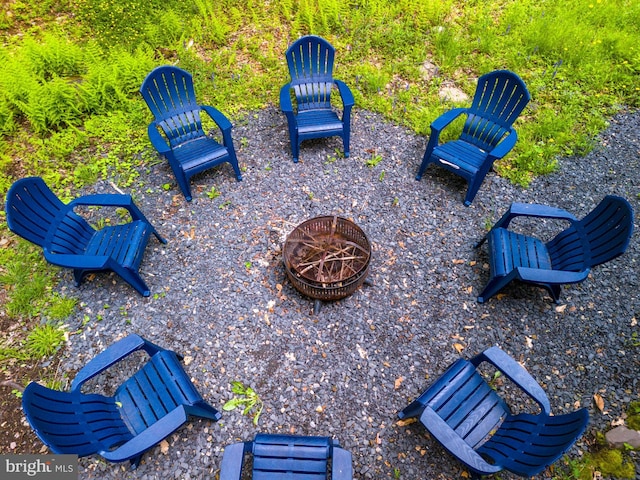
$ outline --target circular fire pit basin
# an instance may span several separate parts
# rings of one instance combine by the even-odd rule
[[[365,280],[368,274],[371,254],[371,246],[364,232],[354,223],[344,218],[336,216],[321,216],[307,220],[296,227],[286,239],[283,250],[283,260],[287,276],[297,290],[307,296],[317,300],[338,300],[351,295]]]

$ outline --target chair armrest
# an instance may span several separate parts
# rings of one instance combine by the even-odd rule
[[[291,99],[290,90],[290,82],[281,87],[280,92],[280,108],[282,112],[287,113],[293,113],[293,107]]]
[[[98,206],[127,207],[134,204],[131,195],[125,194],[93,194],[79,197],[73,200],[69,204],[70,206],[81,205]]]
[[[71,201],[68,206],[74,207],[79,205],[90,206],[98,206],[124,208],[128,211],[133,220],[142,220],[147,223],[151,224],[135,204],[131,196],[127,194],[94,194],[80,197]]]
[[[487,362],[493,365],[518,386],[529,396],[539,404],[543,412],[548,415],[550,414],[550,403],[546,394],[542,388],[526,369],[517,362],[498,347],[495,346],[488,349],[471,359],[471,363],[477,367],[481,362]]]
[[[515,129],[511,128],[507,136],[502,139],[489,153],[489,158],[492,164],[496,160],[502,158],[513,149],[517,141],[518,137],[517,133]]]
[[[80,390],[83,383],[99,374],[127,356],[134,352],[143,349],[150,357],[160,351],[166,350],[154,344],[135,334],[131,334],[113,344],[100,353],[85,365],[77,374],[71,385],[71,391]]]
[[[514,202],[500,219],[493,226],[491,230],[498,228],[507,228],[513,219],[520,216],[566,220],[570,222],[577,221],[576,217],[570,213],[562,209],[541,204],[530,204]],[[487,234],[475,244],[474,248],[480,247],[487,238],[489,231]]]
[[[560,285],[567,284],[580,283],[586,279],[590,271],[588,267],[583,270],[579,271],[553,270],[545,270],[522,267],[517,267],[518,274],[521,280],[530,282],[539,283],[556,284]]]
[[[148,136],[152,144],[156,150],[160,155],[165,155],[172,150],[167,141],[160,133],[157,126],[156,122],[151,122],[148,127]]]
[[[503,466],[492,465],[487,462],[476,452],[430,407],[426,407],[420,418],[421,422],[427,429],[449,452],[474,471],[480,474],[485,475],[496,473],[502,470]]]
[[[432,136],[434,132],[439,133],[443,129],[452,122],[459,116],[468,112],[468,108],[454,108],[444,113],[437,118],[432,122],[430,126],[432,131]]]
[[[340,95],[342,99],[343,107],[350,107],[354,106],[355,102],[354,97],[349,87],[343,82],[339,80],[334,79],[334,83],[337,87]]]
[[[140,220],[149,225],[152,229],[154,234],[160,242],[166,244],[167,240],[162,237],[156,230],[151,223],[137,206],[130,195],[120,194],[95,194],[93,195],[86,195],[71,201],[68,205],[72,208],[79,205],[117,207],[124,208],[128,211],[133,221]]]
[[[43,248],[43,253],[46,260],[51,264],[67,268],[78,269],[104,269],[111,258],[106,256],[96,256],[68,254],[63,254],[51,253],[48,248]]]
[[[244,455],[247,449],[245,443],[237,443],[225,446],[220,472],[219,480],[240,480],[244,461]]]
[[[218,126],[222,132],[226,132],[232,130],[232,125],[229,119],[221,112],[215,108],[210,106],[202,105],[200,107]]]
[[[514,202],[500,220],[495,224],[493,228],[507,228],[511,220],[519,216],[525,216],[543,218],[563,219],[572,222],[577,220],[572,214],[562,209],[540,204],[527,204]]]
[[[99,454],[109,461],[114,462],[120,462],[132,459],[156,445],[184,424],[187,420],[187,414],[182,406],[179,406],[160,419],[155,423],[116,449],[111,451],[98,451]]]
[[[332,473],[332,480],[353,480],[352,454],[351,453],[341,448],[334,445],[333,450],[331,469]]]

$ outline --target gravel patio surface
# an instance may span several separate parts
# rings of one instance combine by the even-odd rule
[[[621,416],[627,404],[640,398],[638,328],[640,314],[638,221],[640,184],[640,112],[628,112],[615,117],[588,157],[561,159],[558,172],[536,180],[524,190],[490,172],[470,208],[462,205],[466,182],[442,169],[430,167],[419,182],[414,180],[427,140],[368,111],[356,111],[352,123],[351,158],[341,158],[342,144],[338,138],[304,142],[298,165],[291,160],[285,117],[271,107],[236,121],[233,135],[244,179],[237,183],[228,164],[193,179],[194,201],[186,203],[164,161],[143,172],[133,193],[139,206],[168,242],[167,246],[151,238],[140,272],[151,288],[151,297],[143,298],[115,275],[97,274],[76,288],[70,271],[60,271],[62,293],[79,297],[81,304],[68,326],[72,334],[63,364],[70,377],[96,354],[127,334],[137,333],[155,343],[185,355],[185,368],[206,400],[219,410],[232,396],[230,383],[237,380],[255,389],[265,404],[257,425],[239,410],[224,412],[222,421],[193,420],[149,453],[135,472],[126,464],[108,464],[96,456],[80,459],[80,479],[216,479],[225,445],[251,439],[259,432],[333,436],[353,454],[355,479],[462,479],[464,469],[416,424],[398,425],[396,414],[460,356],[468,358],[495,344],[523,363],[548,393],[554,413],[569,412],[582,405],[591,411],[589,431],[569,453],[580,456],[596,430],[602,431]],[[514,201],[542,203],[563,208],[582,218],[608,193],[626,196],[636,211],[636,232],[624,256],[594,269],[586,282],[564,288],[558,306],[542,288],[513,284],[483,305],[475,300],[489,277],[486,246],[474,251],[473,245]],[[373,247],[369,285],[342,301],[325,303],[315,316],[312,301],[298,293],[286,278],[280,249],[294,226],[314,216],[335,214],[352,219],[365,231]],[[94,391],[107,390],[134,368],[134,360],[91,382]],[[564,226],[551,223],[524,226],[545,235]],[[518,408],[527,406],[506,384],[503,393]],[[109,181],[96,184],[91,192],[115,192]],[[604,399],[603,412],[593,404],[595,393]],[[375,167],[365,164],[376,154],[383,158]],[[216,199],[206,195],[214,185],[220,193]]]

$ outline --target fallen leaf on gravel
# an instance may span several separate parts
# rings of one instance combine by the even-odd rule
[[[162,440],[160,444],[161,452],[161,453],[166,455],[168,452],[169,448],[169,444],[166,440]]]
[[[637,326],[638,323],[635,317],[634,316],[631,320],[631,325],[632,327]]]
[[[381,443],[382,445],[382,439],[380,438],[380,434],[379,431],[376,435],[376,444],[380,445]]]
[[[193,357],[191,356],[185,356],[183,359],[184,364],[188,366],[193,361]]]
[[[401,385],[404,379],[405,378],[401,376],[397,378],[394,383],[394,388],[397,390]]]
[[[533,347],[533,340],[529,337],[525,337],[526,343],[527,348],[532,349]]]
[[[465,346],[459,343],[456,343],[453,345],[457,352],[460,353],[464,350]]]
[[[555,307],[555,311],[559,313],[563,313],[567,306],[566,304],[564,305],[560,305]]]
[[[455,259],[453,261],[454,266],[455,265],[463,264],[465,260]]]
[[[602,412],[604,409],[604,400],[601,395],[600,395],[596,393],[593,397],[596,407]]]
[[[412,418],[405,419],[397,421],[396,424],[396,425],[401,427],[404,426],[417,422],[417,419],[412,417]]]

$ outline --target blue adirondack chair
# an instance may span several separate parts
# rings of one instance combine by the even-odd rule
[[[531,477],[541,472],[564,454],[583,433],[588,423],[588,411],[583,408],[568,414],[550,415],[550,403],[544,391],[525,369],[498,347],[491,347],[470,360],[460,359],[453,363],[440,378],[414,401],[398,414],[400,419],[417,418],[435,439],[477,475],[489,475],[505,469],[523,477]],[[539,414],[523,413],[513,415],[505,402],[485,380],[476,368],[483,362],[488,362],[501,372],[539,405]]]
[[[633,210],[628,201],[621,197],[608,195],[586,216],[579,221],[571,214],[561,209],[544,205],[513,203],[505,214],[476,245],[476,249],[488,240],[490,264],[490,280],[478,298],[480,303],[489,299],[513,280],[534,284],[546,288],[557,304],[562,284],[578,283],[584,281],[593,267],[613,259],[624,253],[629,243],[633,230]],[[571,225],[546,243],[536,238],[508,230],[508,226],[513,219],[520,216],[567,220]]]
[[[331,480],[353,480],[351,453],[341,448],[336,441],[326,437],[262,434],[258,434],[253,441],[233,444],[225,447],[220,474],[220,480],[241,480],[245,454],[252,454],[253,458],[252,475],[252,480],[284,480],[288,479],[303,480],[329,480],[328,473],[330,466]]]
[[[517,134],[512,125],[529,101],[530,96],[524,83],[514,72],[499,70],[484,75],[479,78],[471,108],[455,108],[442,115],[431,124],[431,133],[421,165],[415,178],[419,181],[429,164],[434,163],[464,178],[468,183],[464,204],[468,207],[475,197],[485,177],[495,161],[502,158],[514,147],[517,140]],[[464,113],[466,118],[461,135],[458,139],[440,144],[441,131]]]
[[[215,422],[221,418],[221,414],[203,400],[180,364],[181,357],[172,351],[164,349],[137,335],[130,335],[113,344],[94,358],[76,375],[69,392],[52,390],[34,382],[30,383],[23,393],[22,404],[26,418],[40,439],[54,454],[74,454],[80,456],[98,454],[107,460],[113,462],[131,461],[132,469],[138,465],[144,452],[153,447],[186,423],[189,415],[210,419]],[[140,350],[145,351],[150,357],[140,370],[118,387],[113,396],[97,394],[85,394],[81,392],[83,384],[131,354]]]
[[[167,159],[181,190],[188,202],[192,200],[190,177],[224,163],[231,163],[238,181],[242,179],[231,134],[232,124],[221,112],[211,106],[199,105],[196,100],[191,74],[177,67],[171,66],[159,66],[149,73],[143,82],[140,91],[155,119],[148,127],[148,137],[158,153]],[[206,135],[202,126],[201,111],[205,112],[216,124],[222,135],[222,145],[211,136]]]
[[[86,273],[112,270],[144,296],[149,296],[150,291],[138,272],[150,234],[154,234],[160,242],[166,243],[134,203],[130,195],[112,194],[101,194],[81,196],[66,205],[53,193],[40,177],[29,177],[17,181],[12,185],[7,195],[6,207],[7,223],[10,230],[29,241],[42,247],[45,259],[51,264],[73,269],[76,286],[79,286]],[[126,209],[130,214],[132,221],[123,225],[109,226],[96,230],[82,217],[74,212],[74,208],[79,206],[89,206],[118,207]]]
[[[298,162],[300,144],[305,140],[335,136],[342,136],[344,156],[349,157],[350,127],[350,115],[354,102],[354,98],[348,86],[343,82],[332,78],[335,50],[324,38],[310,35],[301,37],[288,48],[286,56],[291,81],[282,87],[280,93],[280,106],[287,119],[289,131],[293,161]],[[335,85],[342,99],[342,117],[331,104],[331,91]],[[292,92],[296,102],[296,109],[294,110],[292,99]]]

